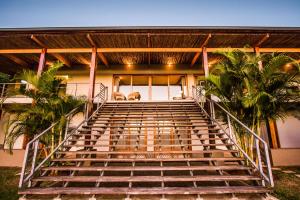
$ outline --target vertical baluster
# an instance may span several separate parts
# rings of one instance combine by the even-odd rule
[[[77,89],[78,83],[75,83],[75,95],[74,95],[76,98],[77,94]]]

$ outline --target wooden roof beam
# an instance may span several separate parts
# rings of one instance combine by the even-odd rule
[[[202,52],[202,48],[98,48],[97,50],[98,52],[111,53],[127,53],[125,52],[134,53],[153,52],[160,53],[170,52],[187,53],[193,53]],[[92,53],[92,48],[69,48],[51,49],[47,48],[47,53]],[[0,54],[40,54],[42,50],[43,49],[0,49]],[[300,53],[300,48],[260,48],[260,52],[272,53],[273,52],[291,52]],[[206,48],[207,52],[226,51],[239,50],[247,52],[254,52],[254,48]]]
[[[199,57],[201,53],[202,52],[197,52],[193,58],[190,66],[192,67],[196,62]],[[204,42],[202,43],[201,48],[205,47],[209,41],[209,39],[210,39],[212,35],[210,34],[208,34]]]
[[[262,37],[254,46],[255,47],[260,47],[264,41],[265,42],[270,36],[268,32],[267,34]]]
[[[7,58],[17,64],[23,67],[28,67],[28,63],[14,55],[8,54],[3,54],[1,55]]]
[[[63,56],[60,54],[56,53],[52,53],[52,56],[56,58],[58,60],[64,64],[69,67],[71,67],[71,63]],[[37,44],[41,47],[43,48],[47,48],[47,46],[35,36],[33,35],[31,35],[31,39]]]
[[[97,54],[99,58],[105,65],[106,66],[107,66],[108,68],[109,64],[106,58],[102,52],[97,52]],[[97,46],[93,39],[92,40],[92,36],[89,34],[86,35],[86,36],[90,44],[93,48],[97,48]]]

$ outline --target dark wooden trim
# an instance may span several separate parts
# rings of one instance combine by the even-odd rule
[[[197,52],[193,58],[190,66],[192,67],[196,62],[199,57],[201,53],[202,52]],[[205,47],[209,41],[209,40],[212,36],[213,35],[209,34],[208,35],[204,42],[202,43],[201,48]]]
[[[56,58],[58,60],[64,64],[69,67],[71,67],[71,63],[63,56],[61,54],[53,53],[52,56]],[[38,45],[43,48],[47,48],[47,46],[35,36],[33,35],[31,35],[31,39]]]
[[[99,59],[103,62],[105,66],[109,67],[109,64],[106,58],[103,53],[99,52],[97,52]],[[86,36],[88,41],[93,48],[97,48],[97,46],[92,37],[90,34],[87,34]]]

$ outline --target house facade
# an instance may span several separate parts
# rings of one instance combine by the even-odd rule
[[[130,93],[135,91],[140,93],[142,101],[164,101],[180,99],[187,99],[192,97],[192,87],[201,84],[212,65],[221,59],[213,52],[236,48],[259,54],[263,53],[284,52],[297,59],[300,53],[300,29],[294,28],[267,28],[245,27],[121,27],[101,28],[60,28],[38,29],[0,29],[0,63],[1,71],[12,75],[23,69],[32,69],[40,73],[52,63],[57,60],[64,63],[64,68],[59,71],[59,76],[65,80],[66,93],[78,96],[84,95],[90,98],[99,91],[99,84],[102,83],[108,87],[108,100],[115,101],[114,92],[122,93],[127,97]],[[277,121],[269,130],[268,137],[274,165],[299,165],[300,141],[299,131],[300,120],[290,114],[285,121]],[[11,163],[6,160],[1,161],[1,165],[20,165],[24,147],[21,137],[14,148],[15,155],[6,155],[1,151],[1,157],[8,157]],[[3,104],[18,103],[31,103],[29,99],[17,97],[8,99]],[[5,129],[4,122],[7,117],[3,115],[0,137],[1,145],[5,139]],[[17,87],[25,83],[3,85],[1,97],[5,97],[5,87]]]
[[[108,100],[115,100],[114,92],[122,93],[127,97],[130,93],[135,91],[140,93],[142,101],[163,101],[181,99],[186,99],[192,97],[192,87],[201,84],[212,65],[221,59],[213,52],[236,48],[259,54],[263,53],[284,52],[299,60],[300,46],[300,30],[296,28],[219,27],[107,27],[99,28],[73,28],[25,29],[0,29],[0,63],[1,71],[12,75],[23,69],[32,69],[40,73],[52,63],[57,60],[64,63],[64,68],[59,71],[59,76],[65,80],[66,93],[77,96],[84,95],[90,98],[99,91],[99,83],[103,83],[108,89]],[[285,121],[278,121],[269,129],[268,140],[271,148],[274,165],[295,165],[300,164],[299,155],[300,141],[299,130],[300,126],[299,119],[289,114]],[[2,152],[3,156],[12,161],[0,165],[20,165],[24,146],[21,137],[14,148],[15,153],[12,157]],[[29,99],[17,97],[8,99],[3,104],[16,103],[30,103]],[[3,115],[0,137],[1,145],[5,139],[5,131],[4,122],[7,117]],[[3,85],[1,97],[5,97],[5,87],[17,87],[25,83]],[[16,161],[15,156],[19,157]]]

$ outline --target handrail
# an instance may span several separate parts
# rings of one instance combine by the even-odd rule
[[[265,141],[247,126],[228,111],[218,103],[215,101],[204,96],[201,91],[197,91],[196,87],[194,85],[193,87],[193,97],[196,101],[198,105],[211,120],[212,121],[217,124],[220,128],[229,138],[236,146],[242,153],[245,157],[259,172],[263,179],[269,183],[272,188],[274,185],[270,159],[269,152],[269,150],[267,142]],[[237,123],[247,130],[250,134],[254,136],[255,143],[257,154],[258,164],[256,165],[255,161],[241,148],[233,138],[233,136],[231,132],[231,124],[230,119],[232,119]],[[215,105],[216,105],[225,113],[227,117],[227,121],[229,129],[229,133],[225,130],[215,118],[214,104]],[[259,143],[260,141],[263,145],[264,149],[268,175],[267,175],[263,172],[262,159],[260,153],[260,148]],[[203,103],[206,101],[210,103],[210,111],[211,115],[207,113],[207,111],[203,108],[203,104],[200,104],[199,99],[201,98],[205,101],[201,103]],[[261,183],[264,185],[264,181]]]
[[[73,129],[68,135],[66,130],[64,139],[36,166],[35,165],[36,159],[37,157],[38,145],[40,137],[41,137],[50,131],[58,122],[56,122],[39,134],[35,137],[29,142],[27,143],[26,148],[20,179],[19,186],[19,188],[22,188],[27,181],[30,188],[31,184],[30,180],[37,171],[46,163],[63,144],[73,135],[78,132],[78,130],[82,125],[90,120],[99,110],[107,100],[107,87],[105,87],[102,83],[104,89],[100,90],[100,93],[106,97],[101,101],[101,105],[100,106],[98,101],[98,104],[97,109],[87,118],[77,125],[75,129]],[[33,147],[33,154],[30,172],[28,176],[25,177],[25,172],[27,165],[28,158],[30,147]],[[70,112],[65,116],[68,117],[72,115],[78,108],[75,108]],[[66,129],[68,129],[68,122],[66,125]],[[99,93],[95,97],[100,95]]]
[[[25,153],[23,162],[22,167],[21,174],[20,178],[19,187],[21,187],[24,181],[24,179],[26,164],[28,155],[30,146],[35,142],[37,141],[50,130],[54,127],[60,122],[58,121],[57,121],[54,123],[46,129],[37,135],[30,141],[27,143]],[[65,116],[66,118],[72,115],[75,111],[81,107],[82,106],[79,106],[75,108],[67,114]]]

